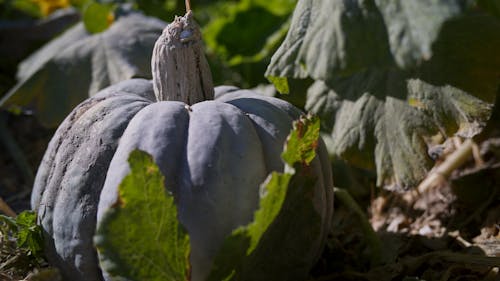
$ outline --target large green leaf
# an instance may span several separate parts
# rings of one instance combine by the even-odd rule
[[[406,79],[399,73],[388,73],[372,71],[336,81],[333,88],[321,81],[315,82],[309,90],[306,109],[319,115],[322,119],[322,135],[332,155],[341,157],[358,167],[377,170],[378,186],[391,185],[395,188],[415,186],[427,173],[434,163],[428,153],[428,149],[455,134],[465,137],[471,137],[479,132],[490,115],[491,105],[474,97],[459,89],[449,86],[434,86],[417,79]]]
[[[377,170],[379,185],[407,187],[417,184],[427,172],[433,163],[427,152],[429,147],[455,134],[470,137],[478,133],[489,117],[491,105],[495,100],[497,88],[500,84],[500,31],[500,20],[494,17],[495,5],[478,4],[473,1],[389,0],[345,1],[337,0],[299,0],[286,39],[273,57],[266,73],[274,81],[282,81],[287,78],[311,78],[317,81],[310,89],[306,108],[320,115],[322,119],[322,129],[330,153],[360,167]]]
[[[319,119],[314,117],[299,120],[294,123],[294,129],[288,137],[286,146],[282,156],[286,166],[284,173],[272,172],[262,186],[260,206],[255,213],[254,221],[233,231],[231,235],[226,238],[214,262],[208,281],[231,280],[285,280],[284,274],[293,275],[289,270],[297,270],[306,265],[308,257],[304,257],[304,264],[299,263],[291,265],[283,261],[298,253],[306,253],[310,246],[307,242],[310,237],[315,237],[320,230],[320,217],[314,207],[311,197],[315,179],[309,172],[309,164],[314,158],[319,136]],[[306,225],[310,226],[308,231],[294,231],[297,227]],[[278,245],[295,245],[293,250]],[[302,277],[294,276],[299,279]]]
[[[472,1],[450,0],[446,1],[416,0],[399,1],[394,0],[343,1],[337,0],[301,0],[297,5],[289,32],[285,40],[273,57],[265,75],[275,77],[312,78],[330,83],[339,76],[347,76],[366,69],[396,68],[410,72],[413,77],[422,79],[436,85],[449,84],[492,103],[499,80],[500,70],[500,58],[497,54],[500,44],[500,20],[481,10]]]
[[[112,280],[158,280],[188,281],[190,244],[187,232],[178,221],[177,210],[173,196],[165,191],[164,178],[151,156],[144,152],[136,150],[129,155],[129,163],[132,171],[122,182],[119,187],[119,196],[115,205],[106,211],[97,228],[94,240],[99,253],[100,264],[104,271],[109,274]]]
[[[151,78],[150,63],[153,46],[166,24],[162,21],[148,17],[136,12],[121,11],[118,15],[116,20],[106,31],[95,34],[90,34],[81,23],[70,29],[60,36],[47,44],[20,64],[17,76],[19,82],[7,94],[0,102],[1,107],[26,107],[33,109],[39,120],[47,127],[56,127],[76,104],[100,90],[114,83],[135,77]]]

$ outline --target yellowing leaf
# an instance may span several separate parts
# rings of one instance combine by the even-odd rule
[[[65,8],[71,5],[69,0],[31,0],[38,5],[40,9],[43,16],[46,16],[58,9]]]

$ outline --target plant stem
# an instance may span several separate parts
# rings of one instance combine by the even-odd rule
[[[201,32],[198,26],[194,20],[192,12],[188,11],[184,17],[178,17],[165,28],[164,31],[155,44],[152,56],[152,78],[154,91],[158,101],[180,101],[190,105],[207,100],[213,100],[214,96],[213,82],[209,66],[204,54]]]
[[[17,215],[4,200],[0,197],[0,211],[7,215],[8,216],[13,217],[13,218],[17,216]]]
[[[350,210],[354,212],[357,216],[361,227],[365,236],[369,248],[371,253],[371,261],[372,265],[377,265],[383,263],[382,256],[382,243],[369,222],[365,214],[356,202],[350,195],[347,191],[339,188],[335,188],[334,191],[336,198]]]
[[[190,11],[191,11],[190,0],[185,0],[186,12],[186,13]]]

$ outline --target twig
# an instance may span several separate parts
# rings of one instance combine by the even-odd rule
[[[422,193],[438,183],[444,181],[448,179],[452,172],[461,166],[467,161],[469,160],[472,155],[473,151],[473,147],[475,144],[471,139],[467,139],[451,154],[445,159],[446,160],[434,169],[420,184],[417,189],[419,193]]]
[[[16,217],[17,215],[4,200],[0,197],[0,211],[7,215],[8,216],[12,217]]]

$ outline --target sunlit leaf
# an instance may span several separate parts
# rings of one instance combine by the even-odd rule
[[[299,79],[311,78],[317,81],[309,90],[306,108],[320,115],[322,122],[321,128],[331,156],[340,157],[357,166],[378,171],[378,184],[399,187],[413,187],[424,177],[433,163],[427,151],[432,146],[456,134],[467,138],[477,134],[488,120],[500,81],[500,58],[497,53],[500,48],[500,20],[494,17],[496,7],[489,1],[484,1],[478,6],[474,1],[386,0],[354,1],[326,0],[300,0],[294,13],[290,29],[285,40],[273,57],[266,73],[268,77],[294,78]]]
[[[189,238],[186,231],[178,221],[177,208],[174,202],[174,197],[164,188],[164,178],[151,156],[144,152],[135,149],[129,156],[131,171],[120,184],[118,201],[105,213],[97,228],[94,240],[99,253],[101,267],[110,275],[112,280],[159,280],[170,280],[181,281],[188,280],[190,243]]]

